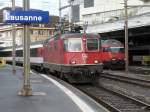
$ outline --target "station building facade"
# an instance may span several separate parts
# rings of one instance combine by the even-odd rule
[[[82,23],[80,24],[88,23],[90,25],[98,24],[103,23],[115,21],[120,19],[124,19],[124,0],[120,1],[121,0],[70,0],[74,2],[72,2],[72,15],[69,17],[72,17],[72,21],[76,23]],[[129,16],[135,16],[138,11],[139,7],[135,7],[133,8],[128,8],[128,12]],[[128,1],[128,5],[136,5],[136,2],[133,0],[132,1]],[[142,4],[142,2],[138,2],[137,4]],[[106,4],[107,2],[107,6]]]
[[[123,5],[124,0],[102,0],[104,1],[98,0],[72,0],[75,2],[71,3],[74,5],[71,7],[78,5],[78,10],[74,11],[76,9],[72,8],[72,19],[77,21],[73,21],[75,23],[80,24],[82,25],[87,24],[86,32],[89,33],[98,33],[102,36],[100,37],[113,38],[119,40],[124,43],[125,43],[125,34],[124,30],[125,26],[125,16],[124,3]],[[150,6],[150,0],[139,0],[139,2],[133,0],[129,0],[127,5],[133,7],[128,7],[128,29],[129,49],[129,58],[130,64],[132,64],[139,65],[137,64],[145,65],[149,65],[150,63],[150,43],[149,45],[150,37],[149,39],[150,33],[150,21],[149,17],[150,13],[150,9],[149,4]],[[108,3],[106,4],[108,5],[104,5],[104,2]],[[76,19],[77,19],[77,13],[78,15],[78,22]],[[122,5],[119,4],[122,3]]]
[[[47,39],[49,36],[54,35],[55,31],[55,30],[54,26],[53,28],[43,27],[30,27],[30,38],[31,42],[41,41]],[[5,26],[0,26],[0,42],[1,42],[0,46],[3,47],[12,46],[12,26],[10,25],[3,25]],[[22,45],[23,43],[23,27],[21,26],[16,26],[16,45]]]

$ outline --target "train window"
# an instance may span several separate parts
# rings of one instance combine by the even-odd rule
[[[82,49],[82,39],[80,38],[69,38],[68,40],[64,41],[65,47],[66,45],[65,49],[66,51],[73,52],[80,52]]]
[[[120,52],[124,52],[124,48],[120,47],[112,47],[111,46],[110,51],[116,53]]]
[[[1,51],[0,53],[0,57],[9,57],[11,55],[9,51],[3,51],[5,52]]]
[[[16,50],[16,56],[18,57],[22,57],[23,55],[23,51],[21,50]]]
[[[100,37],[99,42],[99,50],[102,51],[102,42]]]
[[[67,47],[68,40],[66,39],[64,40],[63,41],[63,47],[64,51],[68,51],[68,45]]]
[[[108,52],[117,53],[121,52],[124,53],[124,48],[120,47],[111,47],[109,48],[103,48],[103,52]]]
[[[87,47],[88,51],[98,51],[99,49],[99,43],[98,39],[87,39]]]
[[[120,48],[120,50],[119,51],[123,53],[125,52],[125,49],[124,48]]]
[[[30,56],[32,57],[36,57],[37,55],[37,50],[38,49],[34,48],[30,50]]]
[[[112,51],[108,48],[103,48],[103,52],[109,52]]]

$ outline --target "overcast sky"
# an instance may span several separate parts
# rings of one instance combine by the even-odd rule
[[[58,15],[59,13],[58,9],[59,7],[59,0],[30,0],[30,8],[41,9],[41,10],[50,11],[48,12],[52,15]],[[11,6],[11,2],[10,1],[12,0],[0,0],[0,8],[7,6]],[[16,2],[16,6],[22,6],[22,1],[24,0],[15,0]],[[67,0],[61,0],[62,2],[62,6],[67,5]]]
[[[32,8],[39,9],[47,11],[49,11],[49,14],[54,15],[58,15],[59,13],[58,9],[59,7],[59,0],[30,0],[30,7]],[[0,8],[1,8],[5,6],[11,6],[11,2],[10,1],[12,0],[0,0]],[[122,0],[121,0],[105,0],[101,2],[105,5],[108,5],[108,2],[109,1],[109,3],[112,3],[121,4],[119,3],[124,1]],[[139,0],[130,0],[128,1],[132,4],[140,4]],[[18,6],[22,6],[22,1],[24,0],[16,0],[16,5]],[[62,6],[63,6],[67,5],[67,1],[69,0],[61,0],[62,2]],[[63,13],[67,13],[69,12],[64,10]],[[107,4],[105,4],[106,2]]]

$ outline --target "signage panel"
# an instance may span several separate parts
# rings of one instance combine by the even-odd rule
[[[3,13],[3,21],[6,23],[48,23],[49,21],[49,12],[47,11],[6,11],[6,9]]]

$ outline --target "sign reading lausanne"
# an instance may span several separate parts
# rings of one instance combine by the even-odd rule
[[[48,23],[49,21],[49,12],[47,11],[6,11],[6,9],[3,13],[3,21],[6,23]]]

